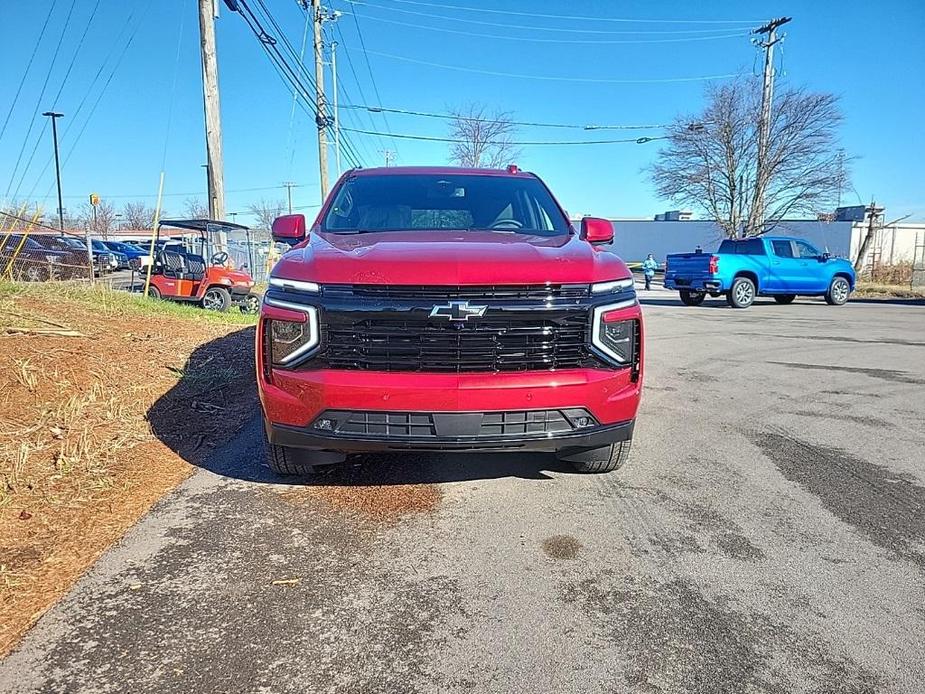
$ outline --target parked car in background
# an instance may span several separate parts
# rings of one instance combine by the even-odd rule
[[[758,296],[772,296],[779,304],[789,304],[798,296],[822,296],[832,306],[846,303],[855,286],[856,276],[850,261],[821,252],[805,240],[780,236],[762,236],[747,239],[723,241],[715,253],[694,252],[667,255],[664,287],[679,291],[681,302],[691,306],[701,304],[707,294],[715,297],[725,295],[730,306],[737,308],[748,308]]]
[[[116,268],[117,262],[112,252],[104,246],[98,247],[94,244],[92,250],[96,275],[102,275],[111,272]],[[61,235],[59,239],[73,248],[81,250],[86,254],[86,247],[85,242],[81,239],[73,236]]]
[[[118,269],[130,269],[132,260],[147,255],[145,251],[134,245],[115,241],[101,240],[100,243],[112,252],[117,254],[118,264]]]
[[[13,234],[6,237],[0,250],[0,271],[6,270],[11,260],[13,261],[11,272],[13,278],[28,281],[44,281],[52,279],[69,279],[87,276],[87,260],[84,256],[81,264],[75,253],[64,244],[57,245],[54,240],[40,235],[30,235],[24,238],[22,234]]]

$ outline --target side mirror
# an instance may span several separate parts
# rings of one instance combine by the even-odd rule
[[[586,217],[581,220],[580,237],[590,243],[597,244],[609,243],[613,240],[614,236],[613,226],[611,222],[605,219]]]
[[[824,263],[831,259],[831,254],[827,252],[824,252],[820,257],[820,261]]]
[[[304,214],[291,214],[278,217],[273,221],[271,230],[273,241],[294,245],[302,241],[306,235],[306,222]]]

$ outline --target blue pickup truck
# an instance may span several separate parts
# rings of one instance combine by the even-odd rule
[[[715,253],[694,252],[667,255],[664,287],[678,290],[682,303],[692,306],[701,304],[707,294],[715,297],[725,295],[730,306],[737,308],[748,308],[757,296],[772,296],[779,304],[790,304],[798,295],[823,296],[830,305],[842,305],[847,301],[856,281],[854,269],[848,261],[819,251],[805,240],[779,236],[763,236],[747,239],[723,241]]]

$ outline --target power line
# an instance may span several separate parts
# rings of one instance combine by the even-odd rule
[[[568,44],[596,45],[639,44],[653,44],[674,43],[741,38],[748,35],[749,31],[745,28],[732,33],[727,30],[723,34],[702,36],[690,36],[666,38],[614,39],[595,40],[584,38],[571,39],[516,36],[480,33],[467,30],[419,24],[385,18],[366,15],[366,19],[417,29],[462,35],[470,37],[494,39],[508,41],[519,41],[539,43]]]
[[[298,62],[295,50],[262,0],[258,0],[266,19],[272,26],[279,37],[279,41],[268,33],[261,22],[245,0],[240,0],[238,4],[242,10],[240,13],[259,41],[282,79],[302,95],[303,100],[300,106],[317,123],[319,115],[311,97],[312,92],[303,84],[302,77],[306,78],[312,89],[317,90],[314,79],[300,64],[298,70],[294,70],[276,45],[281,41],[284,49]],[[351,142],[345,141],[348,159],[353,159],[353,165],[359,165],[360,161]],[[327,120],[326,114],[321,115]]]
[[[356,71],[349,51],[344,54],[346,55],[348,66],[352,74],[361,98],[365,103],[369,101],[366,97],[363,88]],[[344,40],[343,33],[340,29],[339,25],[335,24],[335,29],[343,44],[346,45]],[[375,122],[370,113],[369,116],[370,125],[375,129]],[[379,138],[380,147],[385,148],[385,141],[381,138]]]
[[[69,77],[86,38],[88,32],[92,24],[100,4],[101,0],[97,0],[87,20],[58,89],[52,101],[52,109],[56,107],[59,99],[67,83]],[[37,151],[35,146],[23,170],[18,184],[13,194],[14,199],[16,197],[25,180],[28,171],[31,167],[32,162]]]
[[[561,20],[568,20],[623,23],[694,24],[752,24],[762,21],[753,19],[743,20],[710,20],[616,18],[593,16],[574,16],[555,14],[546,14],[531,12],[522,12],[507,10],[494,9],[483,7],[470,7],[448,4],[425,2],[418,0],[391,0],[397,3],[481,13],[487,13],[518,16],[540,17]]]
[[[590,140],[586,141],[511,141],[497,142],[489,141],[482,143],[489,145],[501,144],[523,146],[571,146],[628,143],[644,144],[650,141],[668,139],[665,135],[656,137],[645,137],[622,139]],[[392,137],[402,139],[449,143],[465,142],[466,140],[452,138],[394,133]],[[346,130],[370,135],[381,134],[371,131],[342,128]]]
[[[130,35],[117,58],[79,131],[73,140],[63,160],[62,165],[66,165],[81,139],[92,118],[121,64],[138,31],[144,22],[145,17],[153,4],[155,0],[150,0]],[[27,197],[31,197],[41,180],[41,174]],[[50,197],[51,185],[46,194],[43,199]],[[69,132],[67,127],[65,133]]]
[[[450,65],[415,59],[377,51],[366,51],[370,54],[410,63],[451,70],[502,77],[556,81],[608,84],[657,84],[704,81],[733,78],[737,75],[733,73],[714,75],[671,78],[661,78],[626,80],[617,80],[602,78],[593,78],[570,76],[533,75],[486,70],[455,65]],[[348,46],[347,51],[352,50]]]
[[[668,124],[628,125],[613,125],[573,124],[518,121],[508,121],[512,125],[531,127],[578,129],[587,131],[594,130],[635,130],[658,129],[668,127]],[[462,121],[480,121],[485,119],[447,113],[439,113],[373,106],[358,104],[348,104],[340,106],[341,109],[356,110],[364,110],[372,112],[384,112],[415,116]]]
[[[23,87],[28,75],[39,47],[42,43],[48,25],[55,8],[57,4],[58,0],[53,0],[41,29],[38,39],[34,42],[34,46],[21,80],[12,101],[2,127],[0,127],[0,138],[1,140],[17,103]]]
[[[126,194],[102,195],[101,197],[105,199],[128,199],[151,198],[157,197],[157,193],[139,193],[137,194]],[[228,190],[227,193],[236,193],[255,192],[275,190],[280,190],[285,186],[279,185],[272,186],[256,187]],[[197,191],[195,192],[187,192],[163,193],[163,197],[192,197],[207,194],[207,191]],[[81,194],[79,195],[64,195],[63,198],[73,199],[77,198],[84,199],[85,195]],[[293,188],[305,187],[313,184],[293,184]]]
[[[352,15],[364,57],[376,98],[378,104],[381,106],[382,100],[374,77],[369,58],[369,53],[366,48],[362,32],[358,19],[358,15],[355,11]],[[391,129],[387,118],[383,114],[383,121],[387,130],[390,134]],[[397,150],[397,144],[393,137],[393,143]],[[397,151],[395,156],[399,156]]]
[[[562,33],[604,35],[649,34],[667,35],[672,34],[684,34],[715,33],[719,31],[735,31],[739,30],[748,31],[752,22],[742,22],[740,26],[734,27],[726,26],[707,29],[660,30],[642,30],[636,29],[624,30],[602,29],[588,29],[556,26],[552,27],[547,27],[536,25],[513,24],[451,16],[392,7],[384,7],[354,0],[345,0],[348,4],[361,5],[368,9],[377,9],[424,17],[456,22],[501,28],[506,30],[515,29]],[[531,17],[541,16],[530,14]]]
[[[66,33],[76,3],[72,2],[70,6],[50,64],[47,72],[38,98],[29,122],[29,126],[10,178],[4,197],[8,198],[20,164],[35,122],[36,117],[50,79]],[[41,139],[41,134],[36,142],[33,154]]]

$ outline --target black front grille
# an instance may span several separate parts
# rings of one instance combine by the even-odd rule
[[[584,408],[466,413],[394,412],[327,410],[315,420],[311,428],[319,434],[348,438],[453,439],[470,438],[493,439],[539,437],[567,434],[576,430],[599,425],[594,417]]]
[[[586,310],[530,311],[490,310],[484,316],[465,321],[450,321],[443,317],[430,318],[427,311],[362,313],[354,317],[350,312],[324,312],[322,333],[322,351],[314,362],[338,369],[414,372],[477,372],[545,370],[581,367],[597,361],[588,350],[588,315]]]
[[[476,299],[481,301],[502,300],[519,300],[578,299],[588,297],[590,292],[589,284],[489,285],[451,286],[382,285],[346,284],[325,284],[322,288],[323,296],[333,298],[368,298],[404,300],[443,301],[450,299]]]

